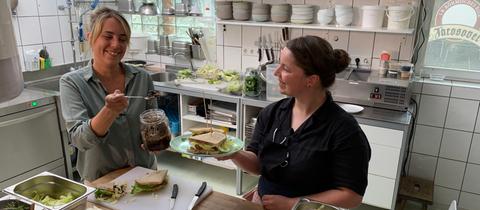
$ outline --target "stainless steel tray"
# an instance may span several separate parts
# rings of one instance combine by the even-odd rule
[[[25,206],[25,208],[20,208],[23,210],[34,210],[34,205],[16,199],[10,198],[12,199],[8,198],[10,199],[0,200],[0,209],[2,210],[6,210],[21,209],[17,207],[21,206],[19,205]],[[10,207],[15,207],[14,206],[18,208],[12,208]]]
[[[292,209],[293,210],[345,210],[345,209],[337,207],[327,204],[322,203],[317,201],[312,201],[306,198],[303,198],[299,200]]]
[[[6,188],[3,191],[8,194],[10,194],[33,203],[46,209],[54,210],[67,209],[85,209],[87,196],[91,193],[95,191],[95,188],[90,187],[48,172],[43,172],[35,176]],[[61,195],[71,193],[75,199],[63,205],[53,206],[48,206],[32,199],[36,193],[46,194],[57,199]]]

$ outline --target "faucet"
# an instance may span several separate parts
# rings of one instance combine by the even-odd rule
[[[347,74],[345,78],[347,80],[349,80],[351,76],[354,71],[359,69],[360,58],[359,60],[359,58],[355,58],[355,62],[356,68],[351,68],[349,72]]]
[[[175,59],[176,56],[180,55],[182,56],[190,62],[190,66],[193,73],[194,72],[194,68],[193,63],[191,57],[186,55],[185,52],[176,52],[175,54],[174,52],[173,58]]]

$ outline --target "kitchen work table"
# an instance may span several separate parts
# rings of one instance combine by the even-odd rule
[[[255,204],[245,200],[218,192],[214,191],[192,209],[197,210],[218,210],[222,209],[235,210],[259,210],[263,209],[261,205]],[[125,168],[123,169],[119,169],[99,178],[91,183],[93,186],[97,186],[98,184],[107,183],[111,181],[132,169],[133,168]],[[95,204],[89,202],[87,206],[89,208],[93,207]],[[96,207],[107,210],[109,209],[96,205]]]

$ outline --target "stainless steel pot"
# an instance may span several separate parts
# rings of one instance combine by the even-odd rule
[[[159,13],[158,8],[154,5],[156,4],[152,3],[143,2],[139,9],[138,13],[145,15],[157,15]]]

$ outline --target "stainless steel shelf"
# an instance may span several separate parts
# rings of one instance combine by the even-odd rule
[[[414,30],[413,28],[406,29],[402,30],[390,30],[386,28],[382,28],[378,29],[374,28],[363,28],[360,26],[339,26],[331,25],[309,24],[304,24],[286,23],[264,22],[247,21],[227,20],[218,20],[217,18],[216,24],[235,25],[252,26],[275,27],[282,27],[306,29],[321,29],[328,30],[345,31],[368,32],[384,33],[399,34],[413,34]]]

